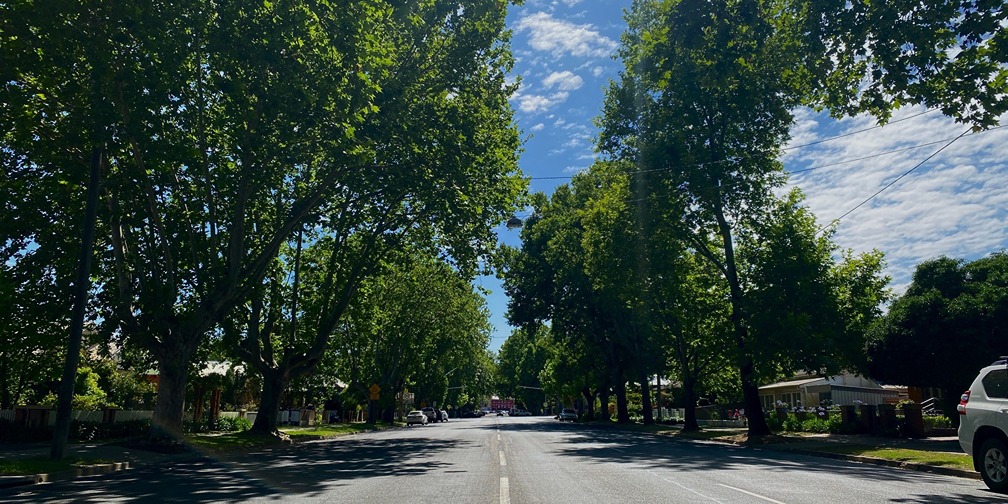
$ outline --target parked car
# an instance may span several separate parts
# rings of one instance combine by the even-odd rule
[[[957,408],[960,416],[960,425],[958,431],[959,442],[963,450],[973,458],[974,468],[979,471],[986,485],[992,490],[1003,493],[1008,492],[1008,356],[1003,358],[982,369],[974,380],[969,389],[962,394],[960,403]]]
[[[406,424],[407,426],[415,424],[424,425],[428,423],[428,418],[422,411],[418,410],[413,410],[408,413],[406,420]]]
[[[428,422],[432,423],[437,421],[437,412],[431,407],[426,407],[420,410],[427,416]]]
[[[527,411],[523,409],[516,409],[510,414],[513,416],[530,416],[531,414]]]
[[[448,412],[445,410],[440,410],[440,421],[447,422],[448,422],[449,418]]]
[[[578,417],[576,410],[567,408],[562,409],[557,418],[561,421],[576,421]]]

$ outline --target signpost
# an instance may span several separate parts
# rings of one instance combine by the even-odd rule
[[[378,384],[374,383],[369,388],[369,420],[372,424],[376,422],[376,402],[379,398],[379,394],[381,389]]]

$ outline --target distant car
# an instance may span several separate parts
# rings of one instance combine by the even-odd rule
[[[441,420],[439,421],[448,422],[449,418],[448,412],[445,410],[440,410],[440,416]]]
[[[505,416],[506,414],[507,413],[503,410],[498,410],[496,413],[497,416]]]
[[[991,490],[1004,493],[1008,492],[1008,358],[1004,357],[981,370],[969,389],[962,394],[960,403],[957,408],[960,418],[958,433],[960,445],[965,452],[972,456],[975,469],[979,471],[985,483]]]
[[[406,424],[407,426],[415,424],[424,425],[428,423],[428,418],[422,411],[418,410],[413,410],[408,413],[406,420]]]
[[[572,422],[577,420],[578,416],[577,412],[573,409],[568,409],[566,408],[561,410],[560,414],[558,416],[559,421],[570,421]]]
[[[437,422],[437,412],[431,407],[426,407],[421,410],[427,417],[429,423]]]
[[[523,409],[515,409],[511,414],[514,416],[531,416],[531,413]]]

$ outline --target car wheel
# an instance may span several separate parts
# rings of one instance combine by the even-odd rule
[[[980,460],[980,473],[986,485],[992,490],[999,492],[1008,492],[1008,446],[1000,439],[992,438],[987,440],[982,444],[979,452]]]

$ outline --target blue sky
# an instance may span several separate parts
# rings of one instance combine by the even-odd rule
[[[516,63],[513,76],[522,84],[511,100],[525,142],[519,165],[526,176],[532,177],[530,190],[551,193],[556,186],[567,182],[571,175],[588,167],[594,158],[593,143],[597,131],[591,120],[601,112],[604,86],[618,75],[621,65],[611,57],[624,29],[623,10],[629,7],[629,0],[530,0],[510,10],[508,17]],[[879,249],[885,252],[893,287],[900,293],[909,283],[916,263],[942,255],[974,259],[1008,247],[1008,127],[964,136],[840,221],[834,239],[841,247],[861,251]],[[790,183],[803,189],[809,206],[822,224],[845,214],[951,141],[966,129],[938,113],[918,107],[898,110],[889,124],[878,129],[873,118],[859,117],[836,120],[809,110],[797,110],[790,143],[781,158],[787,171],[795,172]],[[505,319],[507,300],[497,279],[483,276],[476,283],[490,291],[487,300],[495,330],[489,347],[496,352],[511,331]],[[519,230],[506,230],[502,224],[497,231],[502,243],[520,246]]]

